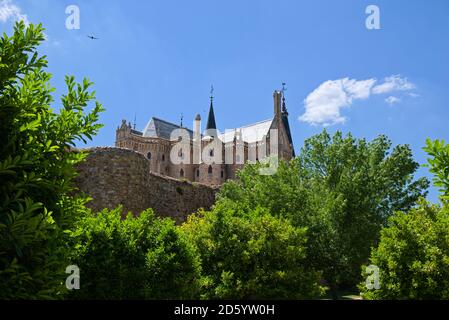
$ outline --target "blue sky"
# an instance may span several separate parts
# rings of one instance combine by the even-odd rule
[[[14,19],[26,19],[31,22],[43,22],[48,39],[41,49],[49,58],[49,67],[58,96],[64,92],[64,75],[73,73],[79,81],[84,75],[94,81],[98,99],[107,109],[100,120],[106,125],[90,145],[114,145],[115,130],[123,117],[132,122],[136,113],[138,129],[142,129],[152,115],[177,123],[184,113],[184,123],[190,126],[197,112],[206,120],[209,101],[209,88],[212,83],[215,89],[214,103],[217,125],[223,130],[269,118],[272,114],[272,91],[281,88],[281,82],[287,82],[286,97],[295,149],[299,150],[304,140],[326,127],[329,131],[341,130],[370,140],[380,134],[387,134],[394,144],[411,144],[417,162],[424,163],[426,156],[421,149],[427,137],[449,140],[449,18],[449,0],[382,1],[377,0],[279,1],[257,0],[249,1],[185,1],[91,0],[87,1],[35,0],[0,0],[0,29],[10,33]],[[366,7],[372,3],[380,9],[380,30],[369,30],[365,27]],[[67,5],[76,4],[80,10],[80,30],[68,30],[65,26]],[[432,189],[430,199],[436,202],[437,192]],[[91,40],[86,37],[92,33],[101,40]],[[427,169],[420,169],[419,175],[427,175]]]

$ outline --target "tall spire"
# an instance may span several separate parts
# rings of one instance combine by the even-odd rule
[[[210,96],[210,105],[208,117],[206,126],[206,130],[212,129],[216,129],[216,125],[214,113],[213,106],[213,93],[214,89],[212,85],[211,87]]]

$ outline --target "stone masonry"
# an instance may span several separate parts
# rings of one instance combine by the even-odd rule
[[[98,147],[87,149],[89,153],[86,160],[77,167],[79,174],[75,180],[77,188],[94,199],[87,204],[96,212],[104,208],[113,209],[119,205],[123,205],[124,213],[131,212],[135,215],[148,208],[152,208],[158,216],[171,217],[178,223],[185,221],[188,215],[195,212],[200,208],[209,209],[215,201],[215,195],[218,189],[198,183],[175,179],[167,176],[163,176],[150,171],[149,160],[143,155],[132,150],[114,147]]]

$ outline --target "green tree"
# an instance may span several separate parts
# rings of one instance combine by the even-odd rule
[[[419,165],[413,160],[410,148],[406,145],[399,145],[391,150],[391,142],[384,136],[380,136],[369,143],[364,139],[357,140],[349,134],[345,138],[340,131],[331,136],[324,130],[323,132],[306,140],[299,156],[288,163],[281,163],[276,173],[270,176],[258,175],[259,164],[246,166],[238,175],[239,179],[225,184],[219,193],[218,202],[233,207],[250,209],[259,206],[267,209],[272,215],[289,218],[295,226],[308,227],[308,255],[311,266],[323,271],[323,276],[328,282],[334,296],[339,285],[354,287],[360,280],[360,267],[369,257],[371,247],[377,243],[380,230],[387,222],[387,218],[397,210],[408,210],[414,205],[419,197],[425,195],[428,182],[425,178],[414,180],[413,175]]]
[[[313,270],[307,268],[306,253],[306,228],[295,228],[287,219],[273,217],[265,210],[258,208],[248,211],[236,211],[226,206],[218,206],[209,212],[203,212],[190,216],[188,222],[181,227],[190,240],[195,244],[201,257],[203,273],[203,298],[214,299],[267,299],[280,298],[297,299],[315,297],[320,295],[322,291],[318,284],[319,274]]]
[[[438,187],[441,194],[440,198],[444,206],[449,207],[449,144],[445,144],[444,140],[433,140],[427,139],[424,149],[428,154],[432,158],[428,158],[428,165],[430,172],[434,174],[433,182],[436,187]]]
[[[72,263],[80,267],[80,290],[73,290],[72,297],[78,299],[190,299],[199,297],[200,264],[198,255],[192,246],[178,230],[171,219],[163,219],[155,217],[151,208],[143,212],[137,217],[133,217],[130,213],[124,220],[121,215],[122,207],[111,211],[104,210],[95,215],[87,215],[77,223],[77,229],[72,233],[71,254]]]
[[[3,34],[0,40],[0,238],[0,298],[52,298],[61,297],[65,289],[62,285],[66,276],[64,272],[68,263],[65,243],[67,239],[67,230],[72,228],[76,216],[83,212],[86,199],[78,196],[69,196],[72,191],[71,180],[77,174],[73,166],[86,158],[83,152],[68,152],[77,140],[85,141],[97,133],[101,125],[97,123],[102,107],[95,99],[94,93],[88,91],[92,83],[85,79],[81,84],[76,84],[73,77],[66,77],[68,91],[61,99],[62,107],[57,114],[51,109],[53,88],[49,84],[51,75],[43,70],[47,67],[46,58],[38,56],[37,47],[44,39],[42,25],[29,25],[26,29],[24,23],[16,23],[12,37]],[[95,103],[91,111],[86,113],[86,109],[90,103]]]
[[[449,186],[449,145],[440,140],[432,141],[428,139],[424,149],[430,156],[428,163],[430,170],[434,175],[434,182],[436,186],[440,187],[442,206],[432,205],[422,199],[418,207],[405,212],[400,211],[390,218],[388,226],[381,231],[380,244],[371,251],[371,264],[378,266],[380,273],[380,288],[376,290],[368,290],[362,282],[360,286],[364,298],[371,299],[449,299],[449,208],[448,204]]]
[[[382,229],[380,244],[371,252],[371,264],[379,267],[380,283],[380,288],[369,290],[363,281],[360,286],[364,299],[449,299],[449,212],[437,206],[428,204],[423,200],[418,208],[414,208],[407,212],[398,212],[389,219],[388,227]]]

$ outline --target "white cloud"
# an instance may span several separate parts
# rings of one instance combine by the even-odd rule
[[[382,83],[376,85],[377,81],[374,77],[364,80],[360,80],[345,78],[325,81],[309,94],[304,101],[305,113],[299,117],[299,120],[314,125],[319,125],[328,126],[346,122],[346,117],[342,116],[341,112],[343,108],[350,108],[355,100],[364,100],[369,98],[373,94],[377,95],[395,92],[401,92],[409,91],[416,88],[414,84],[398,75],[387,76]],[[384,101],[391,105],[401,102],[400,98],[393,96],[389,96]],[[407,92],[410,97],[416,97],[417,95],[411,92]]]
[[[327,126],[339,123],[344,123],[346,118],[342,116],[340,112],[342,108],[351,106],[353,101],[357,99],[367,99],[370,95],[371,88],[377,80],[373,79],[362,80],[358,81],[353,79],[343,78],[344,79],[333,80],[329,80],[323,83],[311,93],[307,97],[304,102],[306,111],[300,118],[300,120],[315,125],[322,125]]]
[[[412,92],[409,92],[407,95],[410,97],[415,98],[422,97],[420,95]]]
[[[29,22],[27,15],[22,13],[21,9],[18,5],[13,4],[11,0],[0,0],[0,22],[4,23],[8,21],[8,20],[17,21],[23,21],[27,26]]]
[[[401,100],[401,99],[394,96],[390,96],[385,99],[385,102],[391,106],[395,104],[400,102]]]
[[[415,85],[407,80],[407,78],[401,78],[400,75],[393,75],[385,78],[383,83],[374,87],[373,90],[373,94],[382,94],[389,93],[395,91],[408,91],[414,89],[415,89]]]

